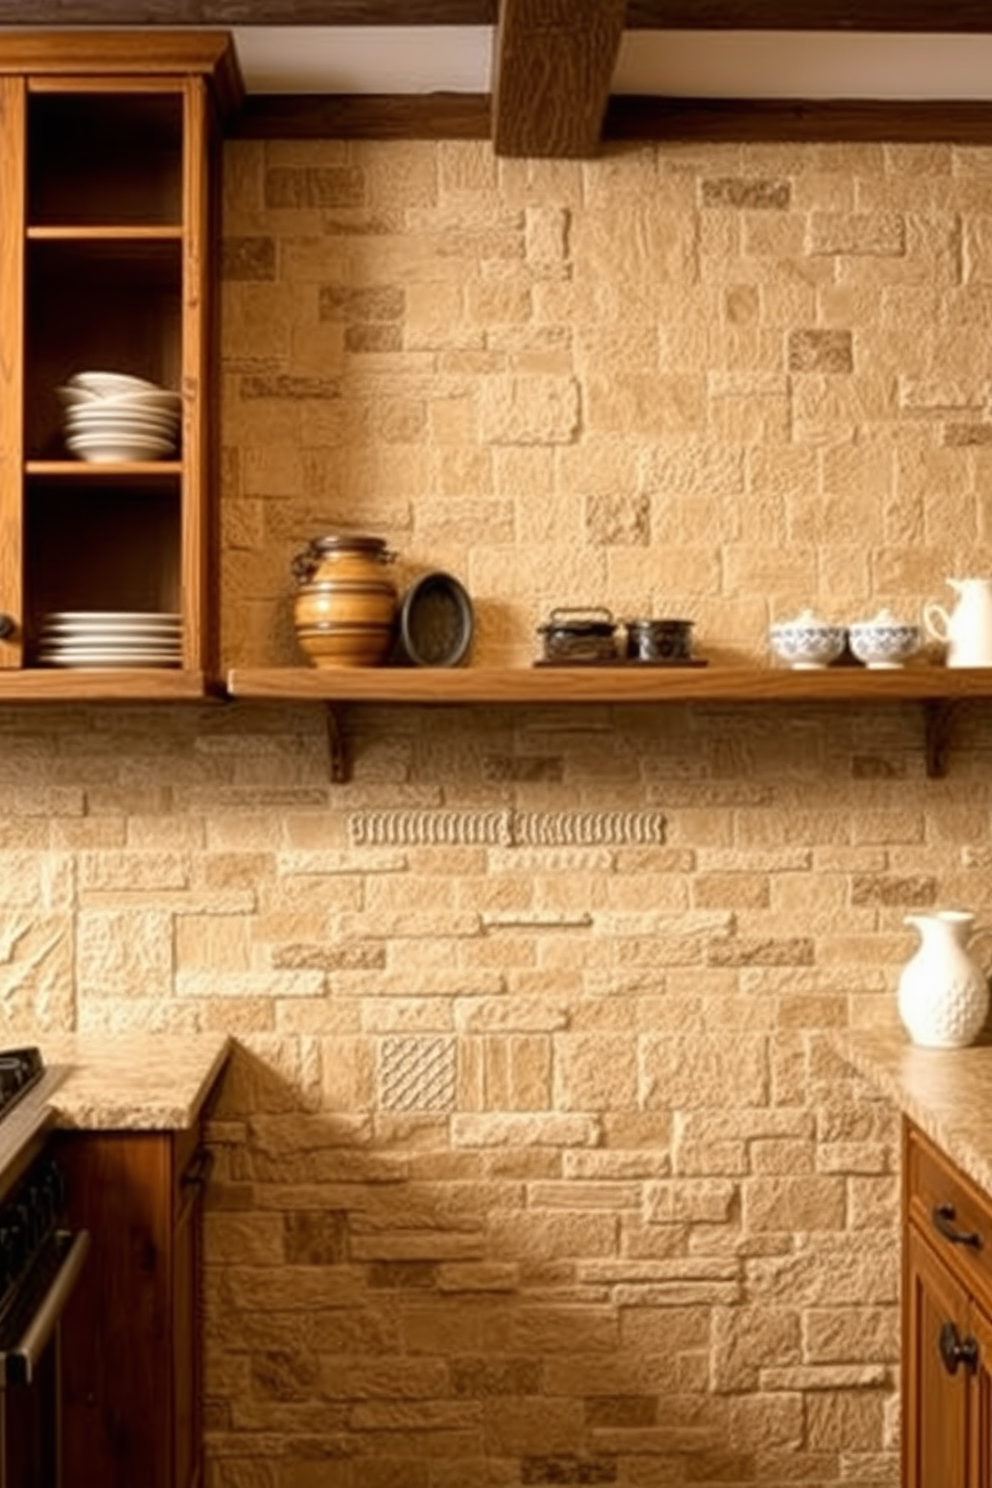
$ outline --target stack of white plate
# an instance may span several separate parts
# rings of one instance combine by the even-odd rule
[[[181,665],[181,617],[177,614],[142,612],[63,611],[48,613],[40,626],[38,660],[43,665],[66,667],[173,667]]]
[[[84,371],[73,375],[57,392],[64,406],[63,427],[66,444],[70,450],[85,462],[152,461],[167,458],[175,453],[179,436],[181,413],[181,395],[141,378],[116,372]]]

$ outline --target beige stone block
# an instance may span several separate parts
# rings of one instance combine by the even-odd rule
[[[660,446],[650,452],[646,473],[647,486],[665,500],[675,496],[687,497],[740,499],[744,489],[744,458],[741,450],[722,448],[704,440],[689,439],[670,446]],[[731,388],[725,381],[715,391],[719,397],[724,390],[734,396],[748,396],[744,388],[736,384]],[[759,390],[753,388],[751,395]]]
[[[801,1356],[800,1318],[795,1311],[778,1307],[749,1306],[737,1308],[716,1308],[713,1313],[711,1335],[711,1380],[714,1391],[736,1393],[758,1389],[763,1370],[769,1365],[790,1362],[798,1364]]]
[[[742,1184],[743,1224],[747,1230],[815,1231],[843,1229],[845,1224],[845,1184],[841,1178],[775,1177],[749,1179]]]
[[[801,255],[804,249],[806,220],[803,215],[785,212],[748,212],[742,214],[742,254],[746,260],[753,257],[771,257],[777,259]]]
[[[534,377],[512,378],[489,378],[481,390],[479,413],[480,437],[488,444],[567,444],[576,438],[579,428],[579,399],[577,385],[570,379],[562,377]]]
[[[435,146],[439,189],[442,196],[463,191],[490,192],[497,187],[497,160],[489,143],[484,141],[445,141],[438,142]]]
[[[648,1222],[657,1224],[702,1223],[726,1224],[735,1219],[739,1208],[739,1186],[726,1178],[680,1178],[645,1184],[644,1199],[644,1215]]]
[[[247,935],[248,928],[242,916],[226,915],[179,915],[176,919],[176,968],[178,972],[217,971],[248,971],[251,963]]]
[[[565,1212],[545,1211],[539,1213],[494,1212],[490,1214],[487,1226],[491,1259],[515,1261],[532,1266],[580,1255],[584,1257],[609,1256],[615,1249],[615,1222],[612,1215],[580,1210]]]
[[[96,997],[171,995],[173,973],[173,920],[171,915],[149,909],[140,911],[116,910],[85,910],[78,914],[76,928],[76,953],[80,991]]]
[[[484,1038],[483,1043],[483,1100],[486,1109],[497,1111],[528,1111],[548,1109],[551,1105],[551,1042],[546,1037],[504,1033],[498,1037]]]
[[[807,251],[814,254],[829,254],[887,256],[901,256],[906,250],[906,224],[904,218],[896,212],[827,213],[814,211],[808,218]]]
[[[763,1037],[739,1037],[706,1032],[692,1037],[645,1038],[642,1042],[642,1099],[648,1108],[694,1108],[761,1105],[767,1098],[768,1062],[767,1040]]]
[[[846,1452],[878,1450],[882,1444],[884,1394],[879,1390],[865,1390],[859,1393],[828,1389],[811,1395],[807,1402],[807,1445],[814,1450],[842,1450]]]
[[[282,1219],[278,1215],[223,1213],[208,1211],[204,1221],[204,1243],[212,1265],[231,1263],[255,1265],[280,1265],[285,1260]]]
[[[486,1449],[498,1457],[545,1457],[556,1452],[571,1452],[583,1436],[583,1409],[581,1401],[564,1399],[552,1400],[545,1397],[526,1398],[503,1396],[488,1402],[486,1418]]]
[[[849,1179],[849,1227],[854,1230],[886,1230],[894,1233],[899,1216],[900,1194],[898,1179],[893,1177],[857,1177]]]
[[[70,922],[61,915],[40,915],[34,910],[21,916],[6,912],[0,915],[0,994],[3,1024],[8,1028],[67,1029],[72,1026],[76,1001],[72,962],[73,946]]]
[[[594,1117],[575,1115],[495,1115],[457,1116],[452,1119],[452,1142],[455,1147],[480,1148],[525,1145],[545,1145],[556,1148],[597,1146],[599,1142],[599,1123]]]
[[[368,1110],[374,1102],[374,1063],[372,1047],[368,1038],[354,1038],[336,1037],[333,1041],[333,1057],[324,1060],[322,1078],[322,1099],[326,1109],[333,1111],[357,1111]]]
[[[373,142],[351,142],[352,159],[364,174],[369,204],[373,207],[389,211],[399,200],[409,207],[431,206],[438,198],[439,166],[438,147],[433,141],[396,141],[386,151],[376,148]]]
[[[625,209],[594,207],[574,215],[570,237],[576,285],[580,290],[588,281],[623,285],[625,310],[632,319],[657,307],[656,292],[675,281],[695,279],[693,216],[671,212],[664,203],[643,197],[625,204]]]
[[[647,438],[694,434],[706,427],[706,388],[703,376],[693,373],[638,374],[622,372],[607,378],[601,374],[587,378],[585,386],[585,424],[589,432],[596,435],[628,434],[635,430]]]
[[[966,283],[986,284],[992,282],[992,214],[971,214],[963,223],[963,276]]]
[[[635,1210],[639,1207],[641,1191],[639,1184],[604,1181],[583,1182],[570,1179],[566,1182],[537,1182],[531,1185],[528,1192],[528,1204],[531,1209],[608,1210],[614,1214],[624,1210]]]
[[[755,1393],[730,1400],[728,1407],[728,1443],[734,1450],[763,1451],[798,1451],[802,1445],[804,1433],[803,1401],[800,1394]]]
[[[811,1308],[803,1314],[803,1349],[804,1361],[817,1364],[897,1363],[900,1350],[899,1316],[895,1308],[852,1308]]]
[[[769,883],[767,877],[744,873],[701,873],[696,876],[692,885],[693,906],[700,908],[725,908],[730,909],[767,908],[770,902]]]
[[[796,1307],[853,1305],[866,1306],[895,1303],[898,1292],[898,1250],[890,1236],[862,1232],[844,1235],[827,1232],[802,1239],[792,1255],[759,1257],[747,1263],[748,1278],[756,1301],[788,1296]]]

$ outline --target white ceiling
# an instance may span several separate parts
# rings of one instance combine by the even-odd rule
[[[992,34],[940,35],[890,33],[636,30],[624,33],[611,92],[662,97],[939,101],[992,101]],[[408,27],[251,26],[231,28],[247,90],[251,94],[423,94],[437,92],[488,94],[492,87],[493,27],[420,25]],[[0,34],[23,29],[0,26]]]
[[[931,100],[992,100],[992,35],[910,35],[828,32],[627,31],[622,42],[612,92],[680,97]],[[234,27],[235,41],[248,93],[427,93],[437,91],[488,93],[491,87],[492,27],[299,27]]]

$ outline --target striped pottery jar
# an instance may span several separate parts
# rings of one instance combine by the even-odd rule
[[[386,570],[395,557],[382,540],[371,536],[339,533],[316,538],[293,559],[292,570],[298,584],[293,613],[297,643],[312,664],[322,668],[377,666],[387,659],[393,642],[398,604],[397,588]]]

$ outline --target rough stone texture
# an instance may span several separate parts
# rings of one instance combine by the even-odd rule
[[[992,769],[983,710],[961,710],[946,783],[925,780],[920,710],[885,707],[370,708],[346,712],[352,783],[331,785],[322,708],[0,709],[0,1017],[8,1040],[55,1031],[234,1034],[237,1045],[208,1134],[216,1159],[206,1231],[208,1488],[519,1488],[523,1484],[896,1486],[897,1147],[893,1114],[831,1050],[837,1030],[895,1028],[894,982],[916,944],[902,917],[916,905],[959,905],[992,922]],[[460,576],[477,606],[476,662],[528,666],[552,606],[606,604],[618,615],[689,615],[700,655],[727,665],[767,660],[767,625],[808,605],[846,623],[888,607],[914,618],[987,548],[991,390],[986,329],[992,254],[987,151],[945,146],[743,144],[624,147],[591,162],[497,161],[480,142],[234,141],[226,147],[220,620],[224,664],[295,665],[290,560],[309,538],[338,526],[387,538],[400,585],[435,566]],[[412,1057],[413,1097],[395,1093],[392,1054]]]

